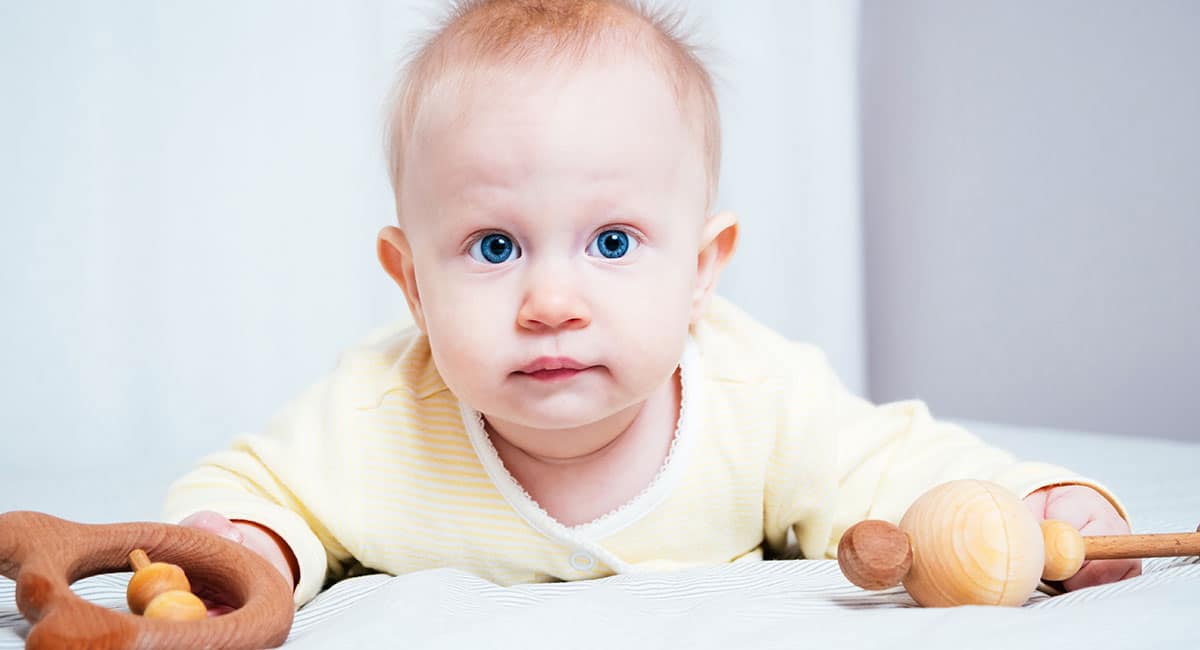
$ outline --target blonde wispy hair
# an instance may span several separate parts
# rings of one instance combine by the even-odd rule
[[[681,12],[652,8],[641,0],[457,0],[432,32],[421,39],[403,67],[388,99],[385,134],[385,145],[389,176],[399,211],[406,151],[418,115],[432,88],[452,69],[501,64],[517,65],[553,62],[557,64],[583,61],[600,46],[615,44],[643,48],[671,84],[683,116],[694,124],[702,140],[709,204],[714,200],[720,172],[721,141],[719,113],[713,78],[701,60],[699,50],[683,32]]]

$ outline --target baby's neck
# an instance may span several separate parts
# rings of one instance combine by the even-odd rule
[[[623,505],[645,489],[659,472],[669,452],[679,415],[680,401],[679,371],[644,402],[594,424],[609,426],[608,442],[598,447],[594,444],[589,448],[582,445],[570,453],[571,447],[566,445],[551,453],[530,451],[514,444],[489,424],[486,430],[500,458],[511,475],[540,506],[563,525],[572,526],[589,522]],[[559,432],[562,440],[580,434],[576,440],[588,440],[588,434],[602,434],[599,430]],[[614,426],[620,426],[615,436],[611,433]]]
[[[550,431],[533,429],[509,422],[500,421],[485,416],[486,429],[498,451],[502,444],[531,461],[550,466],[570,466],[590,463],[607,454],[630,430],[643,415],[648,401],[638,403],[600,420],[577,427]]]

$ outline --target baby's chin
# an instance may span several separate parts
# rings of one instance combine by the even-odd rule
[[[548,434],[567,431],[593,425],[617,413],[617,409],[604,409],[594,404],[587,407],[547,408],[523,408],[519,409],[505,408],[498,409],[487,415],[488,419],[514,424],[524,428],[544,431]]]
[[[529,456],[556,463],[580,460],[608,446],[624,432],[620,427],[609,429],[604,427],[588,429],[590,425],[597,425],[603,417],[586,417],[587,414],[527,413],[513,413],[507,420],[502,416],[486,415],[491,435],[500,437],[505,444],[517,447]],[[494,438],[493,443],[499,444]]]

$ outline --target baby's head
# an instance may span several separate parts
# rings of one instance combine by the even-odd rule
[[[428,336],[435,362],[448,387],[467,404],[512,429],[553,432],[585,427],[637,406],[673,376],[692,323],[699,318],[736,238],[736,219],[729,213],[710,214],[719,168],[719,133],[716,103],[710,78],[691,50],[672,34],[671,25],[625,0],[486,0],[461,3],[410,62],[395,94],[389,130],[389,154],[399,225],[382,230],[378,245],[381,263],[404,291],[416,323]],[[581,451],[603,441],[525,440],[552,455]],[[536,368],[558,365],[563,357],[580,372],[534,375]]]

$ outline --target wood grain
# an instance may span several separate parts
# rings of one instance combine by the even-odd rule
[[[0,514],[0,574],[15,580],[18,611],[33,624],[26,642],[26,648],[77,648],[91,650],[166,648],[192,648],[239,649],[277,647],[286,640],[294,613],[292,590],[282,575],[263,559],[242,546],[203,531],[162,523],[80,524],[37,512],[17,511]],[[232,599],[235,612],[191,623],[154,620],[104,608],[81,599],[70,590],[70,584],[91,575],[130,570],[127,557],[134,548],[142,548],[155,560],[182,566],[193,585],[218,585]]]
[[[883,590],[899,585],[908,573],[913,561],[912,548],[906,535],[894,524],[880,520],[864,520],[852,526],[844,532],[838,544],[837,559],[841,570],[850,582],[866,590]]]
[[[1168,534],[1148,534],[1105,536],[1083,536],[1086,559],[1119,559],[1200,555],[1200,533],[1170,533]]]
[[[1022,501],[1003,487],[986,481],[956,480],[939,485],[919,497],[906,512],[898,526],[907,534],[913,548],[913,565],[903,583],[910,595],[923,607],[978,605],[1020,606],[1035,590],[1043,569],[1044,549],[1040,527]]]

